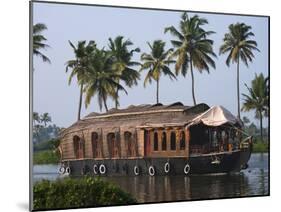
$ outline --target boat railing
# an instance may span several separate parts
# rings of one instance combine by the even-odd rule
[[[241,141],[240,146],[241,149],[245,149],[249,148],[252,143],[253,136],[249,136],[247,137]]]

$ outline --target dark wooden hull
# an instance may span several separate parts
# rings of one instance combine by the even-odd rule
[[[145,158],[123,159],[92,159],[74,160],[64,161],[63,165],[70,168],[70,175],[74,176],[89,175],[116,176],[130,175],[132,176],[136,175],[133,167],[138,166],[139,175],[152,175],[149,172],[149,167],[153,166],[155,175],[174,175],[197,174],[220,173],[238,172],[242,169],[247,167],[247,163],[251,154],[251,148],[247,148],[231,152],[214,153],[210,154],[196,155],[191,155],[188,159],[183,157],[161,158]],[[102,164],[106,167],[105,173],[100,173],[99,168]],[[165,164],[169,162],[169,171],[165,173]],[[184,170],[187,163],[190,167],[189,171],[186,166],[186,174]],[[96,165],[96,173],[94,173],[94,165]]]

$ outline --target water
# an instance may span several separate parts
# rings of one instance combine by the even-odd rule
[[[268,154],[257,153],[259,154],[252,154],[249,164],[249,168],[238,173],[232,174],[214,174],[190,176],[160,176],[152,177],[148,176],[134,177],[103,177],[103,179],[116,183],[118,185],[126,191],[130,193],[136,198],[138,202],[157,202],[183,200],[188,200],[205,199],[225,197],[235,197],[261,195],[268,195]],[[59,178],[58,171],[58,166],[54,165],[34,165],[34,181],[45,179],[54,180]]]

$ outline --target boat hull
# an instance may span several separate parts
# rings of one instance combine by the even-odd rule
[[[192,155],[188,158],[181,157],[159,158],[152,158],[112,159],[93,159],[73,160],[63,161],[62,163],[65,168],[68,167],[69,174],[73,176],[91,175],[112,176],[122,176],[126,175],[130,176],[141,175],[186,175],[197,174],[220,173],[238,172],[242,169],[247,167],[247,163],[251,154],[251,149],[242,149],[231,152],[226,152],[198,155]],[[139,169],[135,170],[136,165]],[[150,170],[152,166],[154,170]],[[101,168],[102,164],[105,166]]]

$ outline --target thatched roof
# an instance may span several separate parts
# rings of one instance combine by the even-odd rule
[[[177,126],[183,126],[189,123],[193,118],[209,109],[208,105],[202,103],[195,106],[184,106],[181,102],[177,102],[169,105],[162,105],[161,103],[153,105],[148,104],[136,105],[138,106],[132,105],[124,109],[111,109],[106,113],[91,113],[89,114],[79,121],[78,121],[62,132],[62,134],[69,132],[87,128],[108,128],[131,127],[133,128],[140,127]]]

